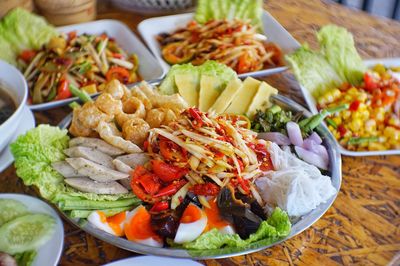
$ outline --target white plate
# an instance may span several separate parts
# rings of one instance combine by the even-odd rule
[[[56,220],[56,224],[55,231],[51,239],[47,243],[40,247],[34,260],[32,266],[50,266],[57,265],[61,255],[63,249],[64,233],[63,225],[61,220],[55,210],[54,210],[45,202],[34,197],[29,196],[21,194],[11,194],[0,194],[0,198],[9,199],[13,199],[19,201],[27,206],[28,211],[35,213],[42,213],[47,214],[51,216]]]
[[[187,259],[169,258],[165,257],[151,256],[136,256],[138,257],[133,257],[116,261],[110,263],[103,266],[129,266],[133,265],[138,266],[156,266],[154,265],[163,266],[200,266],[204,265],[195,261]]]
[[[139,57],[139,73],[143,80],[151,80],[161,78],[164,74],[163,69],[158,62],[150,52],[132,31],[124,24],[116,20],[99,20],[91,22],[71,25],[57,28],[59,32],[67,33],[73,31],[77,31],[78,35],[85,33],[92,34],[100,34],[105,33],[109,36],[115,39],[118,44],[129,54],[134,53]],[[30,105],[31,110],[44,110],[65,105],[79,98],[76,97],[68,99],[40,104]]]
[[[189,21],[193,20],[194,13],[187,13],[185,14],[173,15],[169,16],[157,17],[144,20],[138,26],[139,31],[147,45],[163,67],[165,72],[168,72],[170,65],[162,59],[160,46],[156,38],[158,34],[166,32],[171,33],[180,28],[185,28]],[[299,43],[265,10],[262,15],[262,21],[265,35],[267,36],[268,40],[277,44],[283,51],[285,53],[291,52],[300,47]],[[240,77],[251,76],[263,76],[284,71],[288,68],[285,65],[284,67],[280,67],[246,73],[239,75]]]
[[[17,127],[16,131],[10,141],[10,143],[14,141],[15,141],[18,136],[35,127],[35,119],[32,112],[27,105],[22,110],[22,114],[19,126]],[[10,148],[8,145],[0,154],[0,173],[4,170],[12,163],[14,159],[11,153]]]
[[[338,147],[341,154],[351,156],[365,156],[388,155],[396,155],[400,154],[400,150],[372,151],[350,151],[341,146],[336,140],[337,139],[333,137]],[[400,66],[400,58],[384,58],[380,59],[363,60],[367,67],[371,67],[379,63],[380,63],[388,67]],[[300,85],[301,90],[303,95],[310,110],[312,114],[317,114],[318,112],[316,105],[316,102],[313,96],[309,92],[306,88]]]

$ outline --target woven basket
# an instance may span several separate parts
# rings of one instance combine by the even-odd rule
[[[111,0],[114,6],[126,10],[132,11],[138,13],[153,14],[168,13],[172,13],[185,10],[188,10],[194,7],[196,3],[196,0]]]

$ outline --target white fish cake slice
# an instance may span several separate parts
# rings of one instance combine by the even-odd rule
[[[97,182],[87,177],[78,177],[76,178],[68,178],[64,180],[67,184],[76,189],[80,191],[85,192],[100,194],[121,194],[128,193],[128,190],[116,181],[106,182]]]
[[[119,172],[99,164],[93,162],[84,158],[66,158],[66,161],[83,176],[87,176],[96,181],[101,182],[108,182],[128,178],[129,174]]]
[[[96,138],[80,137],[76,137],[78,138],[74,138],[69,141],[69,147],[80,146],[88,147],[90,148],[94,148],[102,152],[111,156],[116,156],[121,155],[125,153],[123,150],[111,145],[104,141],[100,139]]]
[[[109,168],[113,170],[114,166],[112,162],[113,158],[110,156],[94,148],[85,147],[81,146],[76,146],[64,150],[64,153],[69,157],[81,157],[100,164]]]

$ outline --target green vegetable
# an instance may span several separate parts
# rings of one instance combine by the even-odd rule
[[[81,74],[84,74],[89,71],[91,70],[92,66],[91,62],[85,61],[83,62],[76,67],[80,70],[77,71]]]
[[[67,130],[61,130],[60,128],[47,125],[41,125],[30,130],[24,135],[19,136],[15,142],[10,145],[11,151],[15,159],[16,174],[23,180],[25,185],[33,185],[37,187],[42,197],[55,203],[64,200],[75,200],[108,201],[113,201],[126,198],[133,198],[138,201],[136,197],[131,193],[116,195],[100,195],[93,193],[87,193],[78,191],[65,185],[63,177],[50,166],[52,162],[64,160],[65,156],[63,152],[68,146],[69,139]]]
[[[80,107],[82,106],[78,103],[74,101],[75,102],[71,102],[69,105],[70,108],[73,109],[79,107]]]
[[[280,132],[286,135],[286,122],[292,121],[293,117],[291,112],[282,110],[279,106],[275,105],[263,111],[258,110],[252,122],[252,129],[258,132]]]
[[[352,34],[344,28],[333,25],[326,25],[316,34],[321,47],[321,51],[325,56],[327,60],[336,71],[343,81],[344,80],[354,85],[359,85],[363,79],[364,72],[367,70],[360,56],[357,52]]]
[[[37,252],[35,251],[25,251],[27,252],[19,253],[15,254],[14,257],[17,262],[17,265],[20,266],[28,266],[32,265],[33,262],[37,254]]]
[[[379,139],[379,137],[352,137],[354,138],[350,138],[348,142],[348,145],[356,145],[366,143],[373,142],[377,142]]]
[[[308,133],[315,129],[318,125],[320,125],[325,118],[330,115],[341,111],[346,110],[350,107],[349,106],[348,104],[344,104],[337,106],[326,109],[321,110],[320,113],[317,114],[303,120],[299,122],[299,125],[304,133]]]
[[[362,80],[366,68],[355,47],[353,37],[346,29],[333,25],[328,25],[321,28],[317,35],[321,50],[319,51],[313,51],[306,46],[303,46],[290,55],[286,55],[287,60],[291,66],[295,75],[300,83],[316,98],[322,94],[326,90],[337,87],[345,82],[347,82],[353,85],[358,85]]]
[[[77,97],[82,101],[85,103],[86,102],[88,102],[93,101],[90,96],[86,91],[81,90],[73,85],[74,84],[70,84],[69,87],[69,89],[73,95]]]
[[[287,213],[278,208],[276,208],[270,217],[265,221],[263,221],[256,232],[250,235],[248,239],[244,240],[237,234],[230,235],[222,233],[215,228],[203,234],[195,240],[191,242],[185,243],[181,247],[192,250],[212,250],[221,249],[221,253],[225,251],[228,248],[235,248],[243,249],[247,249],[252,244],[258,241],[271,241],[271,242],[289,235],[291,228],[291,224]]]
[[[335,129],[337,129],[338,126],[337,125],[332,119],[328,118],[325,119],[328,124],[329,125],[333,127]]]
[[[56,223],[53,217],[45,214],[28,214],[30,215],[21,216],[5,224],[0,227],[0,251],[8,253],[12,255],[14,254],[32,250],[35,250],[50,239],[53,235]]]
[[[230,80],[236,77],[236,73],[230,68],[223,64],[218,63],[210,60],[199,66],[193,66],[191,63],[178,65],[173,65],[167,74],[167,75],[161,84],[159,88],[160,93],[170,95],[178,92],[178,89],[175,83],[175,74],[183,74],[190,73],[193,77],[194,81],[199,85],[196,87],[199,87],[200,80],[200,76],[204,74],[204,75],[217,76],[222,81],[221,84],[220,89],[224,88]]]
[[[112,216],[121,212],[130,210],[133,207],[129,206],[127,207],[121,207],[117,208],[105,209],[97,210],[103,212],[107,217]],[[92,210],[72,210],[70,213],[70,217],[73,218],[86,218],[94,211]]]
[[[20,202],[12,199],[0,199],[0,226],[20,216],[24,215],[28,213],[26,206]]]
[[[15,64],[15,59],[10,61],[10,57],[15,58],[22,50],[29,49],[39,49],[44,44],[48,42],[50,38],[58,34],[55,28],[47,23],[43,18],[21,8],[15,8],[6,15],[0,22],[0,58],[9,62]],[[12,49],[4,49],[8,47]]]
[[[122,199],[113,201],[96,201],[92,200],[74,199],[62,200],[58,203],[61,210],[92,210],[112,208],[118,208],[132,206],[137,204],[138,200],[135,198],[130,198],[126,199]]]
[[[302,86],[303,86],[310,92],[313,97],[318,97],[325,91],[332,88],[335,88],[342,84],[345,80],[341,79],[339,75],[335,71],[335,69],[331,66],[323,55],[317,52],[315,52],[309,49],[308,46],[303,46],[297,50],[293,53],[285,56],[285,57],[291,66],[296,77]]]
[[[210,20],[215,19],[229,19],[227,20],[237,19],[250,20],[252,25],[257,27],[262,31],[262,24],[261,19],[263,8],[263,1],[259,0],[197,0],[197,7],[195,15],[195,20],[203,24]]]

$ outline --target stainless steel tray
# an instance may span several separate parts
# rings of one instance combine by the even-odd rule
[[[286,238],[276,239],[273,243],[259,242],[249,245],[248,250],[228,248],[230,249],[205,250],[206,254],[201,250],[191,250],[168,248],[159,248],[147,246],[133,242],[121,237],[117,237],[107,233],[94,227],[84,219],[73,219],[62,213],[66,219],[84,231],[106,242],[126,250],[138,253],[172,257],[199,259],[210,259],[223,258],[247,254],[265,249],[273,246],[291,238],[307,229],[319,219],[330,207],[333,203],[340,189],[342,177],[341,172],[341,157],[334,140],[328,130],[325,126],[318,126],[317,131],[323,140],[323,144],[327,147],[330,159],[329,165],[329,176],[331,176],[333,185],[338,192],[326,202],[320,205],[315,209],[309,213],[292,222],[292,228],[290,233]],[[281,95],[273,96],[273,102],[284,109],[296,112],[302,112],[306,117],[312,114],[295,102]],[[67,128],[71,121],[72,116],[69,115],[59,123],[59,127],[63,128]]]

